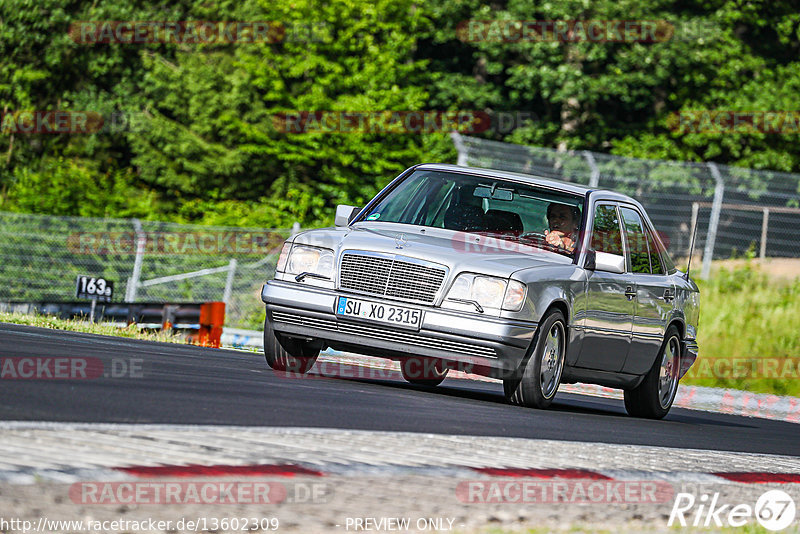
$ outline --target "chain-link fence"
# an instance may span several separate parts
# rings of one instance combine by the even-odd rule
[[[260,285],[272,277],[283,241],[299,229],[274,229],[218,227],[121,219],[60,217],[0,212],[0,301],[74,300],[77,275],[99,276],[114,282],[114,301],[188,302],[226,301],[226,327],[261,328],[263,309],[259,293]]]
[[[459,156],[458,164],[531,174],[625,193],[639,200],[646,208],[657,229],[666,237],[667,245],[674,258],[688,258],[692,229],[697,225],[695,253],[703,256],[703,275],[708,276],[711,260],[741,256],[748,253],[763,257],[800,257],[800,175],[773,171],[760,171],[714,164],[635,159],[585,151],[558,151],[554,149],[518,145],[452,134]]]

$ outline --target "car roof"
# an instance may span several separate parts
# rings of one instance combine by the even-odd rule
[[[499,170],[438,163],[428,163],[417,165],[416,169],[456,172],[472,174],[500,179],[508,179],[522,182],[532,185],[537,185],[570,193],[585,196],[589,193],[593,193],[593,198],[598,197],[611,200],[631,201],[638,204],[635,200],[628,196],[611,190],[595,189],[585,185],[549,179],[538,176],[513,172]]]

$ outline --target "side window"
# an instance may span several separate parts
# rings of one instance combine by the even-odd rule
[[[666,271],[662,263],[661,257],[658,253],[658,248],[652,234],[648,228],[647,233],[648,246],[650,253],[650,263],[652,270],[652,274],[665,274]]]
[[[630,262],[631,272],[651,274],[650,261],[650,255],[648,247],[648,243],[641,217],[635,210],[628,208],[621,208],[620,211],[624,222],[627,242],[630,255]]]
[[[592,235],[591,247],[596,251],[609,253],[619,255],[623,255],[623,250],[621,236],[620,226],[615,206],[611,205],[598,205],[595,211]]]

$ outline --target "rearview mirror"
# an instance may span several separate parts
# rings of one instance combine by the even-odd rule
[[[349,226],[349,224],[357,215],[361,210],[361,208],[347,205],[337,205],[335,219],[334,223],[336,227],[344,227]]]
[[[509,189],[491,187],[482,185],[480,185],[475,187],[473,194],[474,197],[505,201],[509,201],[513,200],[513,190]]]
[[[480,198],[491,198],[491,188],[487,186],[478,186],[474,189],[473,196]]]

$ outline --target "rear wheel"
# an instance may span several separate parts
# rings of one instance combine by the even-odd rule
[[[313,347],[307,342],[294,338],[286,337],[275,333],[267,318],[264,327],[264,349],[266,362],[273,370],[292,372],[305,374],[312,368],[319,354],[319,349]]]
[[[566,324],[563,314],[558,310],[552,310],[543,320],[537,333],[534,350],[527,363],[521,377],[517,376],[505,379],[503,383],[506,398],[510,403],[523,406],[538,408],[546,408],[550,406],[555,396],[559,386],[565,360],[566,338]]]
[[[633,389],[624,391],[625,408],[629,415],[636,417],[659,419],[663,418],[669,411],[676,395],[679,378],[681,344],[678,329],[674,326],[670,326],[665,335],[665,340],[653,365],[640,385]]]
[[[411,384],[427,386],[437,386],[445,379],[448,373],[449,369],[445,367],[442,361],[424,358],[413,357],[409,357],[401,360],[401,372],[404,379]]]

